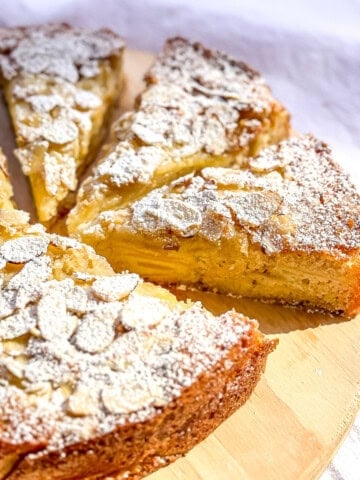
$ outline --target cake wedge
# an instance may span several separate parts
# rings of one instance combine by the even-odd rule
[[[79,177],[89,163],[95,156],[106,132],[111,112],[117,103],[122,86],[122,63],[123,41],[115,34],[109,30],[90,31],[71,27],[65,24],[51,24],[47,25],[0,29],[0,76],[15,132],[18,147],[15,153],[21,164],[24,174],[29,177],[39,220],[50,226],[71,207]]]
[[[124,209],[110,208],[93,220],[78,226],[78,237],[95,247],[98,253],[104,255],[116,270],[129,269],[159,284],[183,284],[193,287],[270,301],[274,301],[351,316],[360,310],[360,196],[355,187],[334,160],[331,148],[309,134],[287,140],[263,150],[257,157],[250,158],[237,169],[221,168],[206,168],[198,173],[182,177],[163,187],[154,190]]]
[[[174,38],[167,41],[163,51],[145,77],[146,89],[139,95],[134,112],[127,113],[116,122],[112,130],[112,141],[106,148],[101,159],[91,175],[82,185],[78,193],[76,206],[68,218],[68,230],[75,234],[78,224],[93,220],[104,210],[123,207],[149,191],[166,183],[177,177],[207,166],[228,166],[258,152],[262,148],[285,138],[289,135],[290,123],[288,112],[273,96],[263,77],[245,64],[224,53],[210,50],[198,43],[194,43],[182,38]]]
[[[277,341],[268,339],[258,331],[257,322],[233,311],[215,317],[199,303],[177,301],[173,295],[160,287],[142,281],[138,275],[129,273],[115,274],[110,265],[91,248],[68,238],[46,233],[41,225],[29,225],[26,213],[14,210],[0,210],[0,477],[9,480],[30,480],[104,478],[140,478],[180,457],[210,433],[248,398],[264,369],[267,355],[274,349]]]

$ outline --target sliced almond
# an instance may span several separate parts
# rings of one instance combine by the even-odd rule
[[[110,318],[102,318],[88,313],[81,322],[78,328],[74,339],[76,347],[83,351],[90,353],[98,353],[103,351],[111,344],[115,337],[114,323],[114,319]]]
[[[10,315],[15,311],[16,307],[16,292],[11,290],[9,291],[0,291],[0,319],[4,318]]]
[[[7,285],[7,289],[17,289],[32,290],[34,286],[38,286],[40,283],[45,281],[49,279],[51,273],[51,269],[50,265],[51,261],[48,256],[42,256],[29,261],[28,261],[18,273],[11,278]]]
[[[135,274],[120,274],[118,275],[103,277],[98,278],[92,285],[92,290],[97,297],[103,301],[110,302],[123,299],[123,298],[128,297],[131,292],[135,289],[138,284],[140,280],[139,276]]]
[[[77,388],[70,396],[68,400],[67,407],[67,412],[72,415],[77,416],[85,416],[97,413],[98,407],[97,403],[88,390],[84,388]]]
[[[68,310],[72,312],[81,314],[86,312],[87,306],[87,297],[86,290],[79,286],[75,285],[66,293],[66,305]]]
[[[49,242],[48,237],[36,236],[25,236],[9,240],[0,247],[0,253],[3,258],[8,262],[18,264],[25,263],[38,257],[46,252]]]
[[[39,302],[37,307],[38,321],[38,326],[41,333],[42,337],[48,340],[53,340],[57,338],[68,339],[74,332],[77,326],[78,320],[76,316],[67,313],[66,308],[66,301],[64,297],[58,295],[46,294]]]
[[[101,399],[107,411],[114,414],[128,414],[139,410],[150,405],[152,400],[151,396],[147,388],[143,389],[140,385],[133,389],[126,388],[126,390],[123,388],[114,386],[104,387],[101,393]]]
[[[29,309],[23,310],[0,321],[0,340],[10,340],[21,336],[27,333],[36,325],[36,321],[34,307]]]
[[[121,316],[120,317],[122,325],[127,329],[140,329],[152,327],[160,323],[164,317],[168,316],[171,312],[171,310],[167,303],[156,298],[137,295],[134,295],[124,307],[121,312]]]
[[[11,358],[7,358],[4,363],[5,363],[5,366],[10,373],[12,375],[20,379],[22,379],[24,375],[24,365],[23,363],[18,361]]]
[[[56,144],[64,144],[72,141],[76,139],[78,135],[78,129],[75,124],[71,121],[63,119],[57,119],[43,125],[41,128],[41,133],[44,138],[49,141]]]

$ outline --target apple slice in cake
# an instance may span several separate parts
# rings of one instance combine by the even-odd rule
[[[348,178],[334,161],[330,147],[309,135],[299,138],[295,137],[263,150],[259,156],[250,158],[237,169],[205,168],[197,175],[185,176],[149,193],[129,207],[104,211],[93,221],[81,227],[79,236],[107,258],[116,270],[128,269],[161,284],[183,284],[228,293],[321,309],[350,316],[360,309],[360,196]]]
[[[83,184],[78,195],[77,204],[68,221],[70,232],[75,233],[79,224],[94,220],[103,210],[122,207],[148,191],[164,184],[179,176],[210,165],[220,165],[227,166],[257,152],[263,147],[286,138],[289,132],[289,114],[273,97],[262,76],[243,63],[221,52],[209,50],[197,43],[192,43],[182,38],[174,38],[167,42],[164,50],[146,76],[146,90],[139,96],[135,111],[124,115],[114,126],[112,142],[93,174]]]
[[[52,25],[0,29],[0,73],[16,136],[18,148],[15,152],[25,173],[30,180],[39,220],[47,224],[53,223],[57,217],[69,208],[80,174],[93,158],[104,135],[111,110],[117,101],[122,81],[122,61],[123,41],[115,34],[105,29],[94,32],[70,27],[64,24]]]
[[[6,158],[1,149],[0,150],[0,209],[13,209],[13,204],[12,200],[13,192],[11,184],[9,178],[7,166],[7,162]]]
[[[46,234],[40,225],[28,226],[25,212],[0,210],[0,477],[9,480],[109,478],[118,474],[123,478],[140,478],[180,457],[210,433],[250,396],[264,368],[267,355],[275,348],[277,341],[268,339],[260,333],[255,322],[234,311],[214,316],[198,303],[177,301],[170,292],[152,284],[144,282],[135,274],[115,274],[106,260],[96,255],[92,248],[81,244],[72,239]]]

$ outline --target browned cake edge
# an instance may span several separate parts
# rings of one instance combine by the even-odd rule
[[[78,479],[85,478],[93,480],[107,478],[137,480],[170,463],[183,455],[212,432],[216,427],[248,399],[264,370],[267,356],[275,347],[278,341],[266,339],[254,326],[240,342],[231,348],[222,359],[210,371],[202,373],[195,383],[183,390],[181,396],[171,402],[157,415],[147,422],[119,426],[116,431],[84,443],[69,446],[65,452],[53,452],[44,456],[24,457],[6,478],[10,480],[20,480]],[[238,314],[233,313],[235,320]]]

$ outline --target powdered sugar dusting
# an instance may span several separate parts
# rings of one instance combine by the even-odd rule
[[[51,24],[42,26],[7,29],[0,29],[0,68],[4,77],[8,79],[12,78],[18,73],[24,72],[32,74],[45,74],[62,78],[73,83],[77,82],[82,75],[89,77],[97,74],[97,60],[105,58],[117,53],[118,49],[123,48],[123,41],[111,31],[104,29],[93,32],[81,29],[72,28],[64,24],[57,25]]]
[[[109,182],[113,185],[117,187],[125,186],[129,184],[137,182],[141,184],[145,184],[151,180],[152,175],[156,169],[164,159],[166,155],[159,147],[141,147],[136,151],[129,142],[123,142],[118,145],[113,150],[96,169],[95,175],[103,178],[105,182]]]
[[[21,237],[10,240],[0,247],[0,253],[4,259],[8,262],[15,263],[25,263],[39,256],[45,252],[48,246],[48,239],[43,237],[37,236],[28,236],[26,237]]]
[[[237,102],[238,107],[242,108],[246,105],[250,105],[258,111],[269,108],[271,101],[268,87],[260,74],[242,62],[222,52],[209,50],[198,43],[193,44],[182,38],[175,38],[167,41],[164,51],[150,70],[147,76],[148,83],[158,83],[175,84],[187,92],[194,94],[198,93],[207,97],[217,97],[224,100]]]

